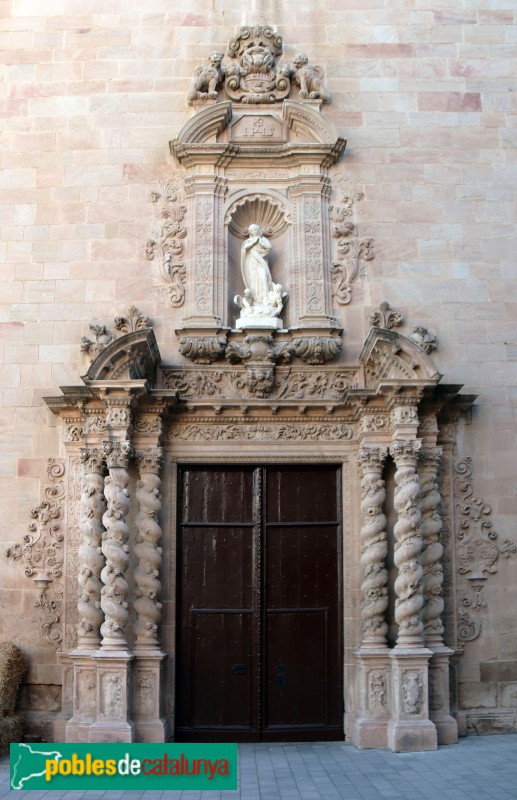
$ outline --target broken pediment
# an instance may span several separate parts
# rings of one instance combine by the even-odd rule
[[[372,327],[369,332],[359,358],[360,363],[364,365],[365,377],[365,388],[370,389],[377,389],[380,385],[392,382],[416,383],[421,386],[437,384],[442,377],[430,357],[416,342],[394,330],[384,328]]]

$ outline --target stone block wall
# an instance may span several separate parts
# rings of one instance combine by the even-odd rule
[[[466,0],[463,4],[417,0],[340,0],[330,5],[322,0],[256,0],[251,10],[227,0],[190,0],[188,12],[167,0],[0,0],[1,104],[0,149],[0,495],[3,499],[0,538],[2,551],[21,541],[47,480],[47,458],[64,456],[59,428],[41,399],[63,385],[78,384],[88,365],[79,343],[92,322],[107,324],[133,303],[152,319],[164,362],[182,363],[175,344],[176,312],[154,296],[151,263],[144,257],[151,217],[150,192],[176,169],[167,145],[191,115],[185,99],[193,71],[213,49],[224,50],[240,24],[268,23],[277,27],[284,39],[287,62],[300,50],[323,67],[333,102],[323,109],[348,144],[344,157],[332,171],[335,203],[353,195],[356,230],[374,241],[375,257],[355,282],[352,303],[335,308],[345,330],[343,360],[355,362],[367,332],[369,315],[385,299],[406,318],[403,333],[423,324],[439,337],[435,360],[447,383],[465,385],[464,391],[478,395],[471,420],[460,425],[455,458],[472,458],[474,490],[492,507],[491,519],[499,540],[515,542],[516,487],[517,273],[515,262],[517,103],[517,14],[513,0]],[[502,713],[515,730],[517,639],[515,559],[500,557],[483,590],[488,604],[479,611],[483,627],[459,661],[460,701],[472,723]],[[31,658],[29,702],[45,721],[48,708],[54,712],[60,673],[53,644],[43,637],[37,590],[19,563],[1,556],[0,563],[0,639],[13,639]]]

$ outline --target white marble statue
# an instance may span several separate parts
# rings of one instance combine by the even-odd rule
[[[281,284],[273,282],[267,261],[267,257],[271,249],[271,244],[267,238],[262,235],[258,224],[251,224],[248,230],[250,237],[243,242],[241,250],[241,270],[244,283],[246,288],[242,297],[238,294],[234,299],[236,304],[240,309],[240,317],[237,321],[237,328],[243,328],[251,325],[276,328],[281,327],[279,317],[283,307],[286,293],[282,291]]]

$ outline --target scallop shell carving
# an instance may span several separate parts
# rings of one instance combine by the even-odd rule
[[[286,228],[289,222],[289,213],[279,202],[269,197],[255,196],[242,199],[228,211],[226,219],[230,231],[235,235],[245,239],[248,235],[248,229],[251,224],[258,224],[263,232],[268,237],[274,237],[280,235]]]

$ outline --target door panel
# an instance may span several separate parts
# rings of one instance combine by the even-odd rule
[[[181,482],[178,557],[179,594],[176,733],[177,740],[232,741],[342,739],[342,658],[340,584],[339,468],[327,465],[314,467],[191,467],[181,470]]]

